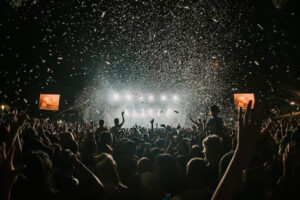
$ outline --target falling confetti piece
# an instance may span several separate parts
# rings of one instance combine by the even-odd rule
[[[264,30],[264,28],[259,24],[256,25],[262,30]]]
[[[258,66],[259,66],[259,62],[255,60],[254,63]]]

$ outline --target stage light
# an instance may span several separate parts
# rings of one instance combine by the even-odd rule
[[[174,101],[178,101],[178,96],[176,95],[174,95],[173,98]]]
[[[164,95],[162,95],[161,98],[162,101],[166,101],[167,99],[168,98]]]
[[[5,107],[4,105],[1,105],[1,109],[2,111],[6,108]]]
[[[296,102],[292,101],[291,100],[290,105],[295,105],[295,103]]]
[[[129,102],[132,98],[130,94],[127,94],[126,97],[126,98]]]
[[[149,102],[150,101],[154,101],[154,96],[150,94],[148,97]]]
[[[119,100],[120,96],[116,93],[113,94],[113,98],[116,102],[116,100]]]

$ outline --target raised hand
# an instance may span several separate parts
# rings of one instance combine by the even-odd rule
[[[239,110],[238,121],[237,147],[242,149],[251,151],[254,146],[265,138],[269,132],[272,123],[271,120],[268,122],[267,127],[262,130],[261,128],[262,124],[262,117],[261,108],[256,106],[254,109],[251,109],[252,101],[250,101],[244,114],[243,116],[241,107]]]
[[[150,123],[153,124],[154,122],[154,118],[150,120]]]
[[[293,172],[293,166],[298,160],[299,162],[300,156],[298,152],[294,150],[296,150],[290,143],[286,146],[285,151],[282,156],[283,166],[283,176],[286,176]]]
[[[122,111],[121,115],[124,116],[124,113],[126,112]]]
[[[262,117],[261,108],[257,106],[252,110],[251,109],[252,102],[250,101],[243,116],[242,113],[242,108],[239,109],[238,120],[237,145],[237,147],[227,169],[220,182],[212,197],[212,200],[227,199],[234,199],[234,196],[240,185],[242,176],[243,170],[247,168],[251,155],[253,148],[268,135],[271,125],[271,121],[269,121],[267,126],[265,129],[261,129],[262,123]]]
[[[19,111],[15,111],[14,113],[13,111],[13,115],[11,123],[12,128],[16,128],[16,129],[24,125],[25,121],[29,119],[29,117],[26,112],[26,111],[19,113],[17,112]]]

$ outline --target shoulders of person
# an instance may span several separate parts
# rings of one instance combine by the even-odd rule
[[[110,131],[114,131],[118,129],[118,127],[114,126],[110,128]]]

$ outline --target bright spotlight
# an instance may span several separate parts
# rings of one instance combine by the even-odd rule
[[[154,96],[150,94],[148,98],[150,100],[148,101],[153,101],[154,100]]]
[[[1,105],[1,110],[4,110],[5,108],[5,106],[3,105]]]
[[[161,98],[162,101],[166,101],[167,99],[168,98],[164,95],[162,95]]]
[[[128,95],[127,93],[126,98],[128,101],[132,99],[131,95],[129,93]]]
[[[116,93],[113,94],[113,99],[115,100],[119,100],[120,96]]]
[[[174,95],[173,98],[174,101],[178,101],[178,96],[176,95]]]

